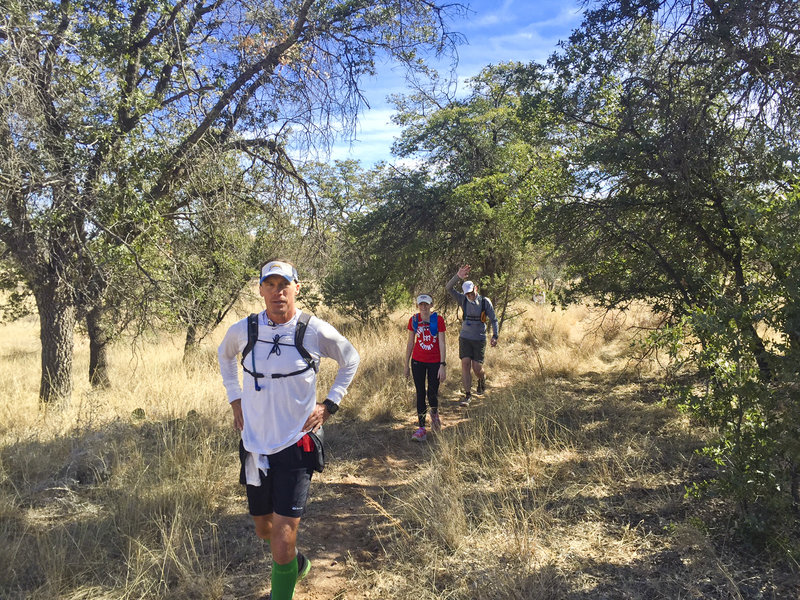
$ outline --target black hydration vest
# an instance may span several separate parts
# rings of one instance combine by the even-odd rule
[[[304,336],[309,322],[312,316],[310,313],[302,312],[299,317],[296,326],[294,338],[294,346],[306,363],[305,368],[286,374],[272,373],[271,378],[275,379],[299,375],[310,369],[318,372],[318,364],[303,345]],[[248,335],[246,345],[242,351],[241,363],[244,371],[253,377],[255,381],[255,387],[257,391],[261,389],[258,384],[258,379],[266,375],[255,371],[255,359],[252,353],[254,347],[258,339],[258,314],[252,312],[247,319],[247,327]],[[281,345],[275,340],[259,340],[263,342],[274,344],[272,352]],[[245,359],[251,353],[252,371],[246,367]]]

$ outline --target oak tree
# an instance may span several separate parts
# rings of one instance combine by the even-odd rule
[[[138,239],[189,204],[193,196],[183,189],[192,165],[214,157],[232,156],[243,163],[254,157],[277,172],[292,176],[296,171],[291,157],[306,148],[323,146],[339,131],[350,129],[364,103],[359,87],[362,77],[375,73],[376,57],[383,52],[415,69],[423,52],[442,52],[455,41],[446,28],[445,15],[458,5],[441,5],[421,0],[354,1],[290,0],[263,3],[237,0],[138,0],[132,3],[89,0],[10,0],[0,20],[0,213],[0,240],[12,255],[35,298],[40,317],[42,349],[41,399],[45,401],[71,395],[73,332],[78,313],[92,316],[101,329],[109,324],[106,316],[118,255],[139,253]]]

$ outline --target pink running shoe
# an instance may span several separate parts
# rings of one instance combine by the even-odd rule
[[[441,423],[440,418],[438,413],[432,413],[431,416],[432,426],[432,430],[437,433],[441,431]]]
[[[412,441],[422,442],[427,440],[427,433],[425,427],[419,427],[412,435]]]

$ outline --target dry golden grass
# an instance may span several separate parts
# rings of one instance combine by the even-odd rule
[[[4,399],[0,431],[0,509],[3,519],[0,550],[0,596],[34,598],[158,597],[183,589],[188,597],[219,597],[222,567],[212,548],[197,548],[205,537],[211,545],[215,529],[209,519],[231,488],[232,476],[228,454],[230,444],[220,426],[227,414],[220,398],[218,377],[211,368],[185,370],[181,362],[181,346],[169,337],[148,340],[133,350],[119,346],[112,351],[112,376],[117,385],[109,390],[92,390],[83,376],[88,368],[88,345],[76,336],[75,389],[70,403],[40,407],[37,396],[39,362],[36,319],[4,325],[0,353],[0,386]],[[199,596],[189,590],[203,590]]]
[[[302,534],[316,565],[308,584],[295,597],[387,599],[778,598],[798,589],[790,570],[759,571],[760,563],[741,565],[742,555],[716,545],[684,494],[684,486],[700,477],[703,467],[694,454],[704,434],[660,403],[650,364],[632,363],[627,353],[634,328],[651,324],[648,313],[604,315],[582,306],[561,310],[525,303],[505,326],[498,347],[487,352],[488,392],[467,410],[456,409],[461,387],[457,356],[457,322],[449,323],[448,348],[450,374],[440,393],[445,430],[424,446],[409,442],[414,422],[413,389],[402,373],[408,311],[394,313],[385,323],[363,323],[332,313],[321,313],[352,340],[363,356],[359,374],[335,420],[327,427],[331,464],[313,485],[314,495]],[[112,352],[112,389],[92,391],[85,380],[88,350],[85,340],[76,337],[76,389],[68,405],[41,407],[37,399],[39,359],[35,318],[0,327],[0,456],[0,598],[116,598],[225,599],[262,597],[268,555],[252,534],[237,476],[236,441],[216,366],[215,349],[225,326],[208,339],[189,367],[181,363],[182,340],[166,335],[141,340],[133,350],[119,343]],[[319,377],[321,395],[334,377],[335,365],[325,360]]]

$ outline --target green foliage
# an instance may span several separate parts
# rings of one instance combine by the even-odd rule
[[[327,281],[326,296],[337,302],[349,302],[365,313],[393,306],[395,302],[424,291],[444,299],[442,286],[461,264],[470,263],[483,291],[499,305],[501,320],[508,302],[525,290],[534,270],[530,231],[537,199],[563,187],[563,170],[557,153],[545,142],[540,126],[541,113],[547,110],[547,104],[521,106],[520,89],[538,84],[540,74],[515,63],[486,68],[470,82],[470,96],[443,104],[424,93],[395,99],[400,112],[394,120],[406,127],[394,150],[397,155],[422,159],[418,169],[381,168],[370,188],[374,200],[364,209],[350,217],[337,270]],[[354,286],[343,274],[360,272],[362,280]]]
[[[798,230],[797,157],[800,153],[797,120],[789,117],[800,99],[795,80],[784,67],[800,64],[800,42],[796,28],[800,12],[797,4],[783,1],[743,2],[686,4],[672,1],[631,3],[610,0],[596,3],[580,28],[550,64],[553,74],[551,135],[563,144],[569,156],[573,194],[551,197],[538,213],[538,234],[549,240],[568,266],[568,299],[590,296],[609,308],[643,300],[665,315],[670,327],[653,335],[652,343],[669,351],[676,375],[697,372],[705,385],[672,387],[675,402],[716,431],[719,439],[705,450],[720,468],[714,487],[737,501],[743,523],[760,522],[766,530],[786,519],[797,477],[797,384],[800,362],[797,291],[800,272]],[[527,93],[533,106],[540,100],[540,89]]]
[[[416,123],[404,131],[396,150],[404,155],[423,153],[429,177],[444,187],[446,226],[447,234],[458,243],[459,251],[448,257],[447,265],[470,262],[483,283],[482,290],[500,305],[501,319],[508,301],[517,296],[531,276],[534,256],[531,242],[537,204],[557,190],[562,190],[566,182],[559,152],[546,138],[542,125],[550,107],[548,102],[523,104],[522,90],[538,89],[543,79],[538,69],[514,63],[487,67],[470,82],[471,94],[463,100],[455,100],[438,110],[417,108],[417,114],[431,114],[425,119],[404,117],[405,122]],[[406,104],[420,103],[421,98],[412,98]]]
[[[236,162],[217,159],[213,161],[197,161],[187,179],[185,207],[175,212],[163,225],[155,246],[163,249],[154,262],[163,278],[159,287],[160,315],[164,323],[187,332],[186,349],[189,353],[224,317],[239,297],[246,283],[255,277],[264,258],[260,251],[269,252],[273,241],[266,232],[266,225],[269,221],[267,208],[244,200],[253,196],[254,181],[240,177]]]
[[[337,258],[323,284],[323,292],[327,302],[353,311],[364,318],[374,313],[393,309],[412,298],[415,282],[414,277],[428,267],[436,272],[436,262],[428,262],[431,236],[435,229],[436,216],[440,211],[435,190],[426,189],[423,177],[418,173],[398,173],[388,170],[380,170],[379,178],[368,178],[356,195],[382,199],[368,203],[375,207],[370,210],[361,210],[351,213],[340,237]]]
[[[704,374],[705,386],[682,383],[679,377],[668,387],[668,395],[675,404],[718,432],[716,441],[703,449],[703,453],[712,459],[718,470],[718,479],[705,487],[706,491],[715,490],[735,500],[740,510],[740,520],[750,528],[759,528],[763,531],[776,531],[782,527],[793,503],[792,488],[798,457],[798,413],[796,369],[777,372],[769,381],[765,381],[735,322],[740,307],[719,306],[703,311],[697,310],[683,319],[682,323],[661,333],[660,345],[667,345],[675,365],[692,366]],[[685,370],[675,368],[675,376]]]
[[[2,297],[0,301],[0,323],[11,321],[27,316],[33,312],[33,303],[30,292],[25,286],[21,275],[10,260],[0,262],[0,293]]]

